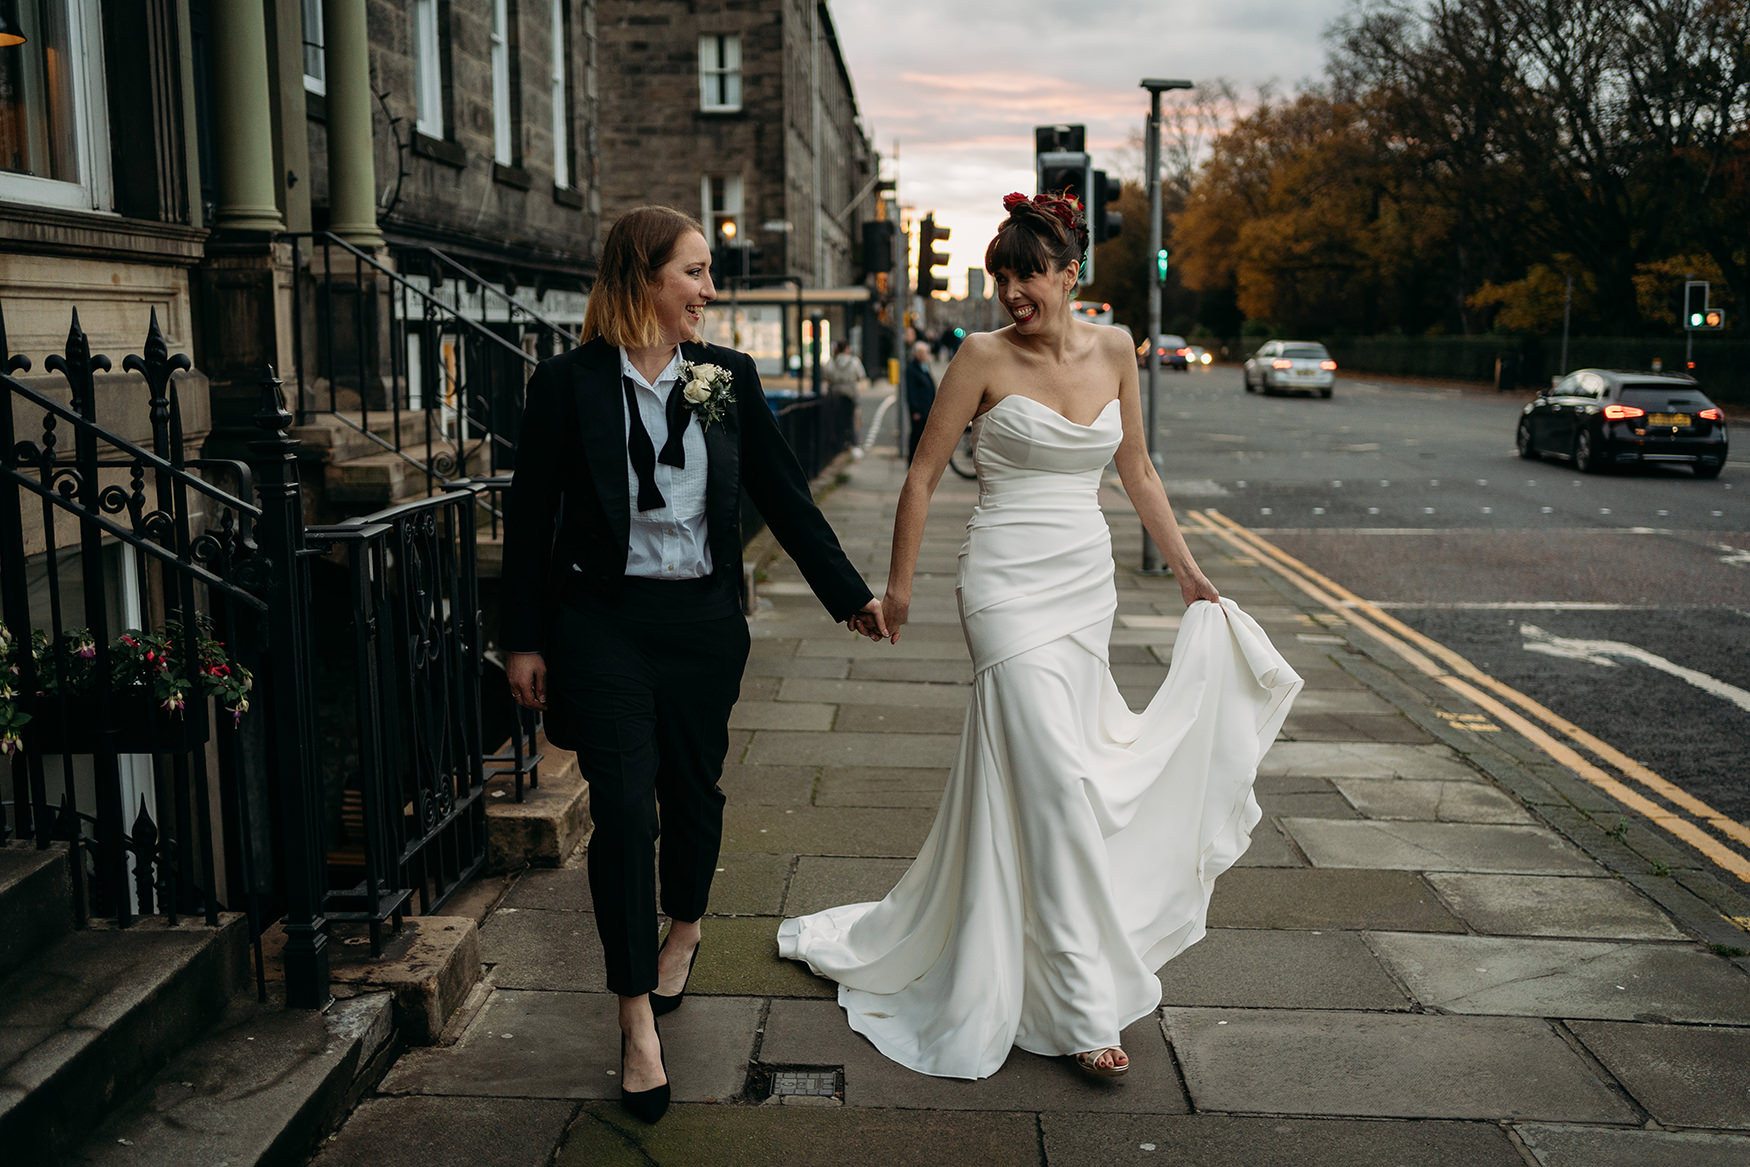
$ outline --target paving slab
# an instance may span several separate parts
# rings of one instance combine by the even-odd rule
[[[1445,870],[1478,872],[1595,874],[1599,868],[1589,857],[1548,829],[1525,825],[1355,821],[1302,818],[1285,820],[1283,825],[1314,866],[1432,871]]]
[[[720,854],[707,911],[712,916],[775,916],[780,912],[785,888],[794,859],[791,855],[760,852],[727,852]]]
[[[1264,818],[1253,830],[1247,850],[1236,863],[1235,867],[1304,867],[1306,862],[1290,842],[1278,822],[1270,818]]]
[[[719,785],[731,803],[744,804],[797,806],[807,805],[813,797],[819,767],[812,765],[785,766],[751,764],[734,762],[725,765]]]
[[[1420,875],[1413,872],[1326,868],[1273,869],[1236,867],[1218,878],[1210,907],[1209,924],[1213,927],[1306,930],[1351,930],[1384,929],[1399,931],[1463,932],[1465,923],[1451,913]]]
[[[1296,697],[1294,708],[1295,714],[1380,714],[1399,715],[1396,707],[1372,692],[1340,689],[1304,688]]]
[[[1284,742],[1273,746],[1260,764],[1260,774],[1330,777],[1437,779],[1457,781],[1480,781],[1481,777],[1447,746],[1357,742]]]
[[[848,677],[855,681],[893,681],[956,684],[966,688],[972,680],[972,668],[969,660],[933,660],[876,659],[854,661]]]
[[[1521,1123],[1514,1130],[1541,1167],[1712,1167],[1741,1167],[1750,1162],[1750,1136],[1705,1132],[1679,1132]]]
[[[960,734],[964,728],[966,713],[965,707],[938,706],[890,706],[846,705],[841,707],[832,728],[839,731],[878,733],[897,733]]]
[[[1359,933],[1334,931],[1329,933],[1217,928],[1159,969],[1164,1005],[1318,1009],[1408,1009],[1412,1003],[1390,978]]]
[[[910,866],[911,860],[899,858],[890,859],[802,856],[798,860],[787,891],[782,914],[789,917],[809,914],[844,904],[878,901],[883,898]]]
[[[530,868],[521,873],[499,906],[499,912],[506,908],[578,912],[593,912],[593,906],[586,867],[581,852],[569,866],[557,868]],[[484,940],[485,925],[481,925]]]
[[[1157,1020],[1151,1014],[1125,1030],[1120,1038],[1133,1066],[1120,1082],[1095,1082],[1063,1061],[1014,1050],[996,1074],[976,1082],[921,1075],[886,1059],[861,1035],[851,1030],[837,1001],[775,1001],[769,1013],[759,1059],[766,1065],[844,1066],[845,1106],[923,1110],[988,1111],[1113,1111],[1140,1110],[1164,1113],[1186,1113],[1189,1107]]]
[[[1214,1115],[1170,1116],[1047,1113],[1040,1117],[1041,1135],[1047,1161],[1052,1164],[1081,1164],[1201,1167],[1524,1167],[1524,1161],[1502,1129],[1492,1123],[1281,1118]]]
[[[1544,1021],[1526,1018],[1460,1017],[1338,1011],[1260,1010],[1167,1008],[1162,1017],[1197,1110],[1303,1115],[1481,1119],[1521,1118],[1579,1122],[1629,1123],[1638,1117]]]
[[[725,810],[723,852],[758,851],[785,854],[853,855],[915,857],[936,815],[931,808],[805,807],[789,808],[728,805]]]
[[[795,677],[842,679],[849,675],[850,662],[842,652],[827,656],[785,656],[750,659],[746,668],[746,676],[771,679]]]
[[[933,769],[879,766],[830,766],[822,768],[818,789],[813,800],[818,807],[938,807],[949,775],[948,769]]]
[[[860,636],[853,640],[848,636],[803,640],[798,649],[798,658],[846,658],[857,662],[873,659],[889,659],[919,661],[965,661],[969,677],[970,667],[967,646],[956,619],[950,636],[941,630],[945,625],[907,623],[898,643],[876,642]]]
[[[572,1127],[555,1160],[555,1167],[768,1167],[867,1167],[871,1164],[1001,1164],[1007,1167],[1043,1165],[1035,1117],[1024,1113],[982,1114],[884,1111],[855,1108],[775,1106],[747,1107],[676,1106],[653,1128],[630,1122],[615,1105],[586,1106]]]
[[[737,759],[752,764],[809,765],[858,765],[878,757],[885,765],[933,768],[949,767],[953,762],[960,746],[960,735],[893,732],[876,734],[847,732],[817,733],[768,730],[756,734],[746,752]]]
[[[1358,819],[1362,817],[1352,804],[1332,788],[1318,791],[1284,792],[1256,791],[1256,797],[1265,816],[1277,818],[1317,818]]]
[[[1434,743],[1437,738],[1401,713],[1375,714],[1301,712],[1298,706],[1285,721],[1282,731],[1284,738],[1301,742],[1354,742],[1358,741],[1418,744]]]
[[[1492,785],[1473,781],[1436,781],[1413,779],[1355,779],[1333,778],[1335,786],[1360,813],[1370,819],[1439,822],[1533,824],[1536,819],[1513,798]]]
[[[780,688],[780,699],[785,700],[877,705],[965,707],[968,695],[967,687],[961,685],[890,681],[869,681],[787,678]]]
[[[1672,1020],[1750,1025],[1750,978],[1724,959],[1688,945],[1369,932],[1367,941],[1421,1003],[1456,1013],[1634,1020]]]
[[[589,1099],[618,1097],[620,1041],[617,999],[612,994],[494,989],[455,1045],[412,1050],[398,1060],[378,1090],[383,1095],[450,1095],[507,1098]],[[662,1022],[664,1054],[675,1099],[683,1101],[717,1101],[735,1097],[743,1090],[762,1003],[756,999],[694,997],[690,991],[684,1006]]]
[[[1750,1029],[1577,1021],[1568,1026],[1642,1106],[1663,1125],[1750,1130]]]
[[[423,1167],[443,1163],[466,1163],[473,1167],[545,1167],[573,1117],[573,1102],[514,1098],[438,1098],[416,1097],[368,1098],[351,1115],[339,1132],[323,1144],[311,1167]]]
[[[804,964],[779,958],[776,937],[779,920],[774,917],[737,917],[707,919],[704,929],[703,945],[687,991],[689,1003],[695,994],[707,996],[818,998],[836,996],[836,983],[814,976]]]
[[[832,729],[838,706],[830,704],[803,702],[791,700],[749,700],[745,693],[732,710],[728,724],[733,728],[757,730],[774,729],[782,730],[825,731]]]
[[[508,988],[592,991],[600,988],[605,980],[605,965],[593,912],[585,912],[501,907],[479,930],[481,958],[490,968],[494,984]]]
[[[1478,932],[1507,935],[1662,940],[1687,940],[1661,908],[1626,881],[1608,878],[1434,872],[1425,877],[1449,906]]]

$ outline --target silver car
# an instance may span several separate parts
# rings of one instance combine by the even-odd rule
[[[1262,391],[1267,394],[1278,391],[1313,392],[1324,398],[1331,398],[1337,365],[1321,343],[1289,340],[1271,340],[1261,347],[1245,363],[1243,373],[1246,392]]]

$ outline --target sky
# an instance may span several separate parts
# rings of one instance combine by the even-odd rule
[[[1206,0],[1202,3],[1117,0],[828,0],[864,123],[883,159],[884,175],[898,174],[900,198],[913,220],[933,211],[939,225],[950,227],[950,294],[965,294],[965,268],[978,265],[1001,217],[1001,197],[1010,191],[1034,192],[1033,126],[1056,123],[1085,123],[1094,166],[1135,177],[1144,166],[1136,146],[1150,106],[1142,78],[1229,79],[1248,97],[1264,84],[1289,93],[1322,76],[1325,57],[1324,31],[1350,6],[1350,0]]]

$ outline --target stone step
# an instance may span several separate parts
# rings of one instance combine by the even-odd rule
[[[87,1135],[95,1115],[113,1100],[133,1093],[216,1020],[236,990],[248,980],[248,931],[245,917],[227,914],[216,929],[198,921],[169,926],[160,919],[144,919],[126,930],[100,924],[65,935],[0,981],[0,1144],[9,1163],[52,1163]]]
[[[515,802],[514,776],[495,776],[486,783],[488,870],[495,872],[514,871],[524,867],[557,867],[588,839],[592,826],[589,814],[589,789],[578,767],[575,754],[550,745],[543,734],[536,739],[535,752],[541,754],[538,787],[525,786],[523,802]]]
[[[340,462],[383,451],[382,442],[393,444],[398,430],[403,448],[424,441],[427,436],[427,416],[424,411],[402,411],[399,415],[387,410],[374,410],[366,414],[355,410],[311,415],[307,423],[288,429],[288,434],[301,442],[300,456],[327,462]],[[382,441],[374,441],[361,428]],[[435,429],[439,423],[434,416],[432,423]]]
[[[6,976],[73,930],[71,885],[66,846],[60,842],[45,850],[37,850],[32,843],[0,844],[0,977]]]
[[[462,465],[455,445],[445,442],[407,444],[400,453],[379,450],[340,462],[329,462],[324,467],[324,497],[327,505],[381,509],[430,494],[432,481],[422,467],[436,464],[446,479],[486,473],[489,463],[489,451],[485,441],[473,440],[464,445],[468,463]]]
[[[319,1141],[384,1074],[398,1046],[390,994],[373,993],[333,1002],[326,1011],[294,1010],[240,996],[210,1032],[186,1049],[106,1119],[67,1161],[89,1167],[186,1167],[197,1164],[248,1167],[303,1163]]]

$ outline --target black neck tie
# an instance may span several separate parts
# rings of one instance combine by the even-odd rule
[[[663,507],[667,502],[654,482],[654,469],[657,462],[681,469],[685,468],[684,433],[689,416],[684,407],[684,398],[678,381],[672,386],[666,405],[668,435],[659,458],[643,421],[638,404],[636,387],[628,374],[622,381],[628,416],[628,455],[639,484],[637,507],[642,512]]]

